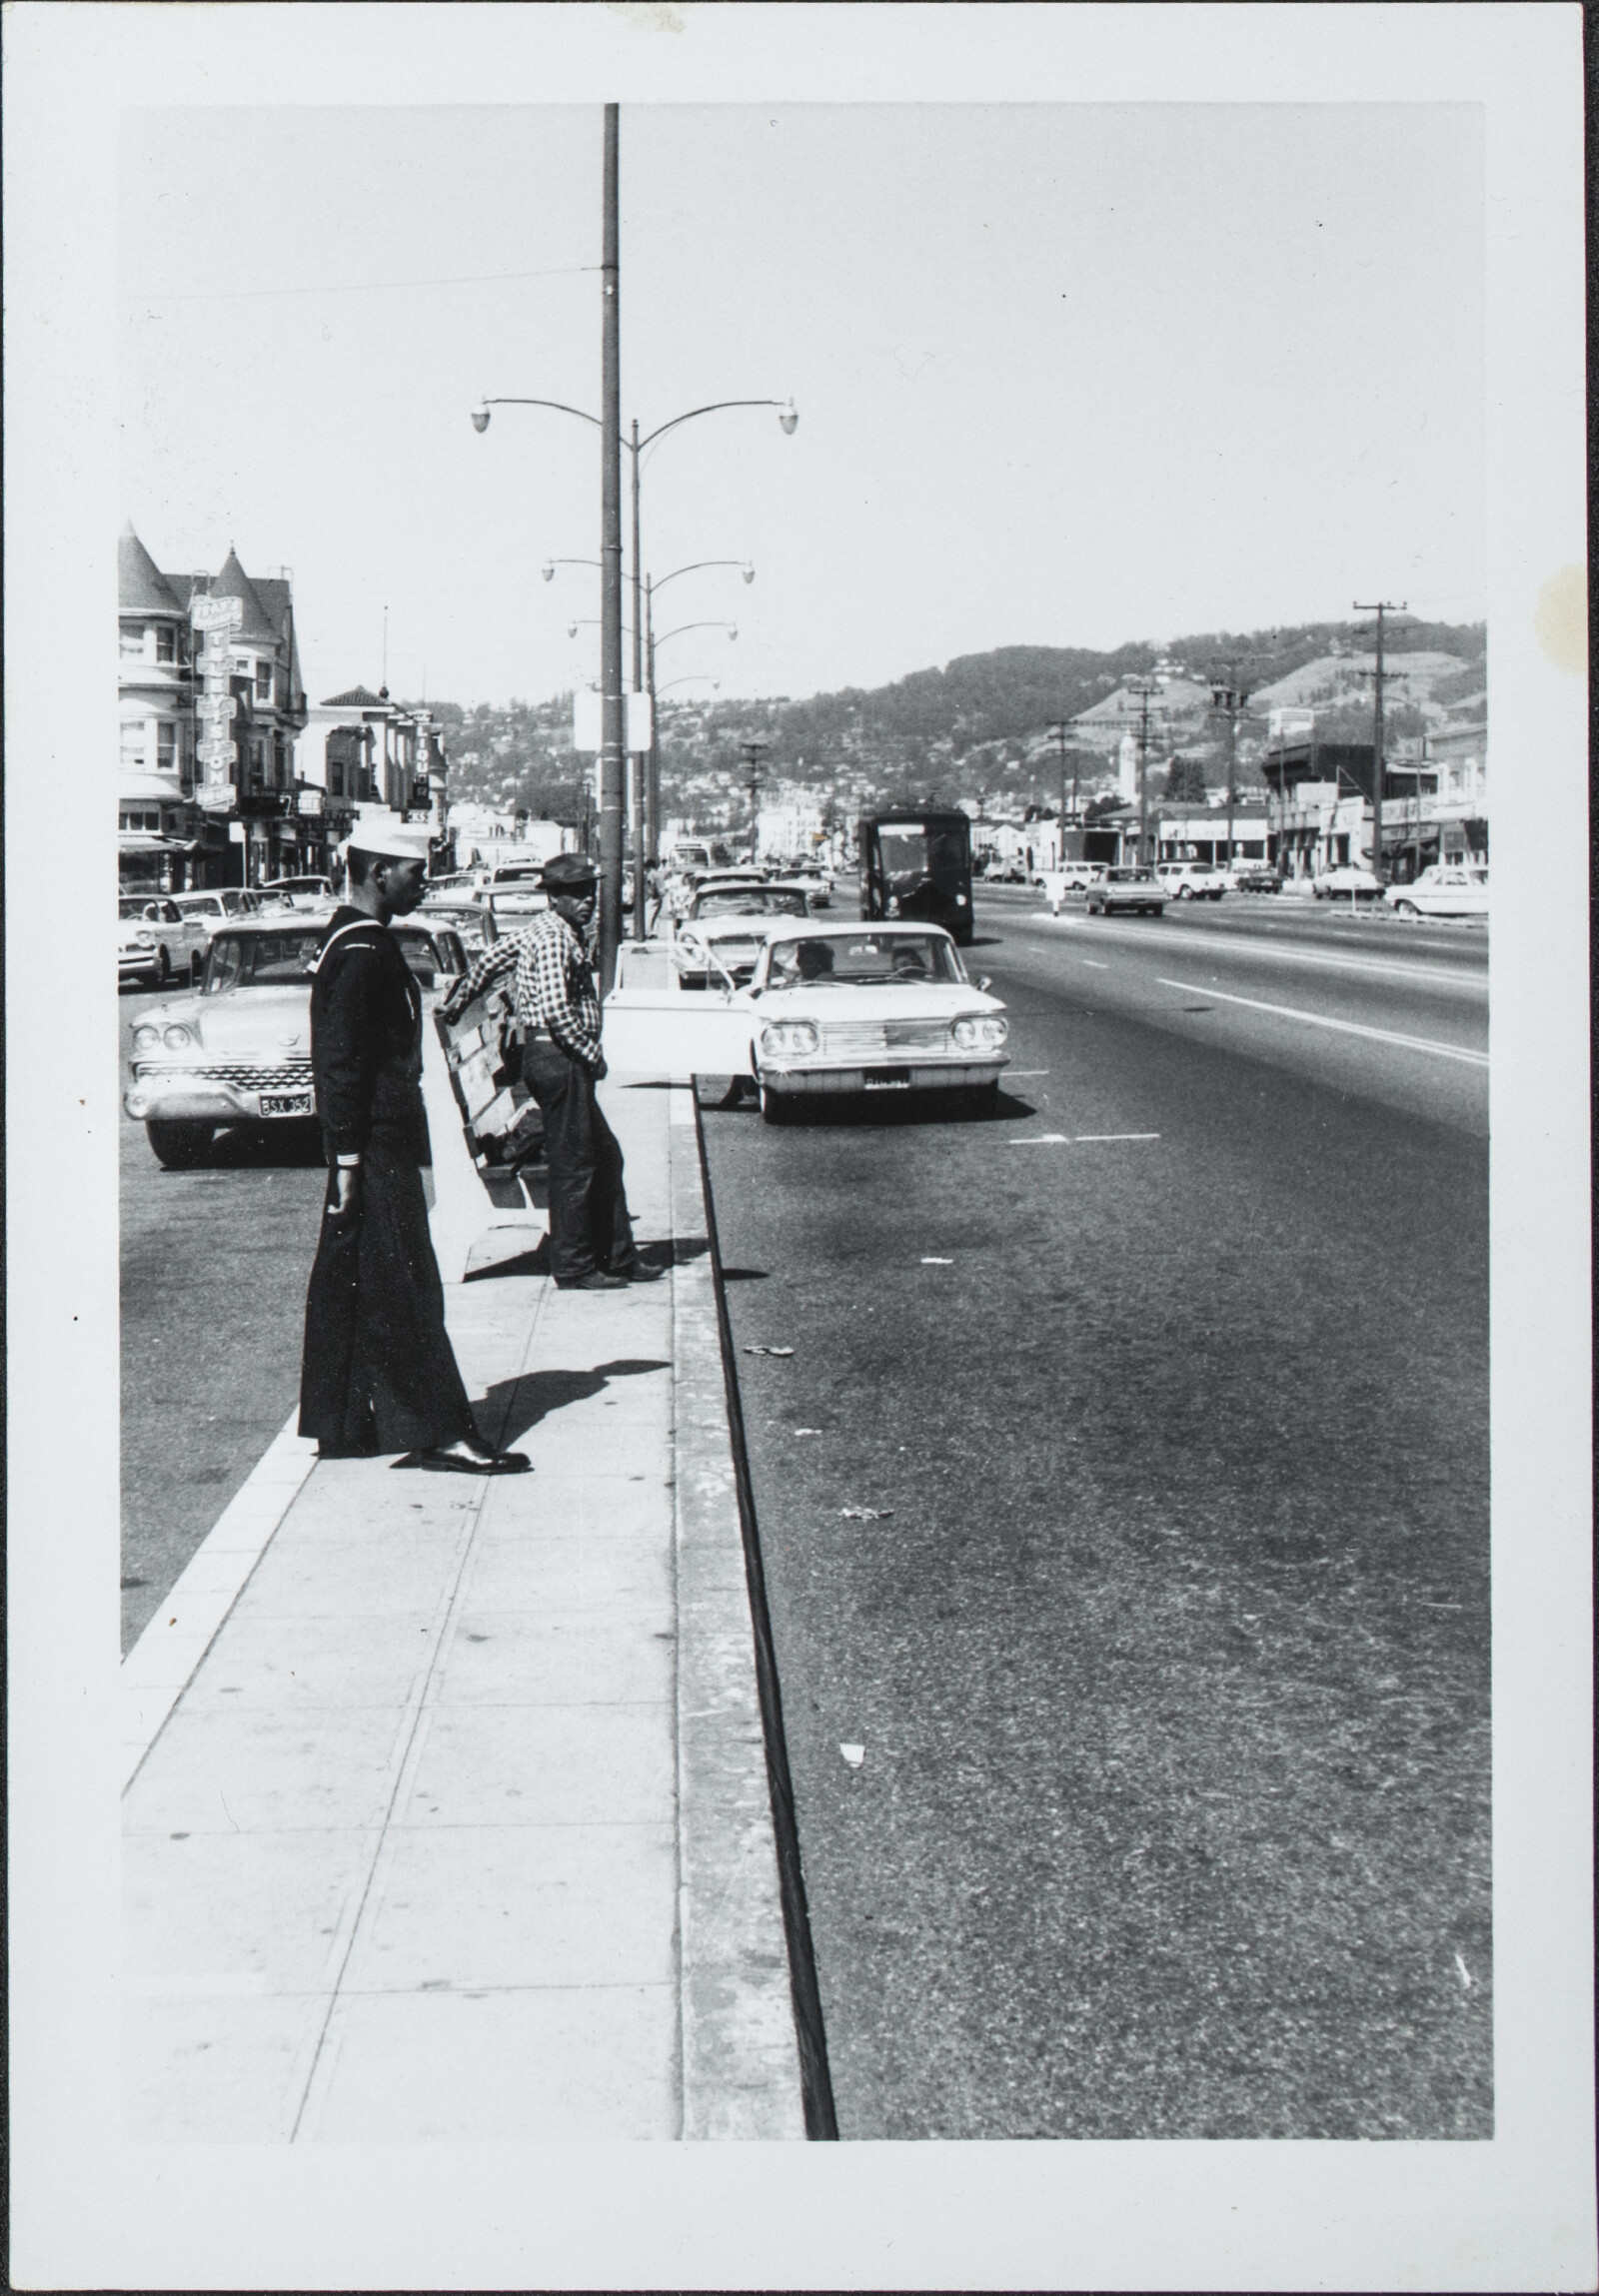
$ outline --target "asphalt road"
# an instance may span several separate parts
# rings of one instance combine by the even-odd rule
[[[981,894],[971,971],[990,973],[1012,1016],[1008,1089],[991,1121],[920,1121],[905,1104],[780,1132],[746,1109],[705,1114],[841,2135],[861,2137],[1486,2138],[1491,2132],[1487,1439],[1486,938],[1479,928],[1408,928],[1241,900],[1201,916],[1049,922],[1035,893]]]
[[[148,1146],[143,1126],[123,1117],[120,1147],[121,1222],[122,1634],[125,1652],[280,1429],[297,1400],[305,1292],[316,1244],[326,1174],[315,1127],[292,1126],[268,1146],[221,1134],[206,1167],[165,1173]],[[145,990],[121,994],[123,1077],[133,1021],[160,998]]]

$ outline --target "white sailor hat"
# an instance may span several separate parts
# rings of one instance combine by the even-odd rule
[[[395,821],[391,823],[375,820],[359,821],[349,837],[347,849],[355,849],[370,857],[403,860],[428,860],[429,838],[426,826]]]

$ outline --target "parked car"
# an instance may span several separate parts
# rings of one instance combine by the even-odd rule
[[[225,887],[172,895],[174,905],[185,915],[197,919],[203,931],[202,956],[217,930],[230,921],[259,913],[261,905],[257,891],[243,887]]]
[[[1025,883],[1026,871],[1019,862],[1002,861],[991,858],[984,866],[981,872],[983,881],[993,883]]]
[[[1314,898],[1343,896],[1369,900],[1381,898],[1384,889],[1376,876],[1363,865],[1350,863],[1336,866],[1318,873],[1311,879]]]
[[[473,900],[457,890],[445,895],[438,895],[430,888],[415,915],[417,922],[433,927],[453,929],[462,940],[470,961],[501,936],[495,907],[487,903]]]
[[[1281,880],[1274,866],[1260,859],[1232,863],[1226,872],[1231,889],[1238,892],[1275,893],[1281,891]]]
[[[155,1156],[169,1170],[190,1167],[206,1153],[218,1125],[266,1126],[315,1116],[310,1050],[310,974],[325,938],[326,922],[306,915],[260,915],[228,925],[213,938],[200,991],[172,999],[143,1013],[133,1031],[125,1111],[144,1124]],[[463,944],[455,930],[412,918],[389,926],[419,982],[425,989],[467,968]]]
[[[335,897],[331,879],[322,875],[297,875],[264,880],[259,888],[263,895],[282,895],[293,908],[314,910],[332,907]]]
[[[820,868],[806,865],[780,873],[773,881],[784,890],[798,890],[804,894],[812,911],[829,907],[831,902],[831,880]]]
[[[1228,889],[1227,877],[1223,869],[1214,864],[1195,861],[1169,861],[1156,864],[1156,873],[1176,900],[1202,898],[1218,902]]]
[[[957,1093],[969,1107],[992,1102],[1006,1060],[1004,1007],[979,983],[973,987],[951,935],[936,924],[880,921],[848,924],[797,920],[791,925],[774,921],[748,986],[696,986],[683,970],[695,957],[692,926],[680,942],[628,949],[605,1009],[603,1044],[617,1072],[753,1075],[767,1122],[782,1123],[803,1103],[859,1093]]]
[[[703,888],[694,898],[688,915],[677,927],[686,945],[695,941],[715,960],[707,967],[708,979],[720,972],[741,985],[752,977],[762,948],[772,931],[808,915],[805,894],[780,885],[739,887],[724,884]]]
[[[1433,864],[1423,869],[1412,883],[1387,886],[1383,898],[1396,913],[1405,916],[1486,916],[1488,912],[1488,867],[1478,864]]]
[[[1169,896],[1165,885],[1152,869],[1127,865],[1108,867],[1103,876],[1087,889],[1086,906],[1089,914],[1108,914],[1126,912],[1160,915]]]
[[[118,981],[143,981],[159,988],[176,976],[198,979],[203,964],[208,937],[199,919],[180,910],[172,896],[137,894],[119,896]]]

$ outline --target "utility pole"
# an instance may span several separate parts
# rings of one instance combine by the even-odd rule
[[[1384,653],[1384,616],[1387,611],[1407,611],[1405,602],[1381,601],[1369,605],[1353,600],[1353,610],[1376,612],[1372,797],[1373,807],[1372,872],[1380,886],[1385,881],[1382,847],[1382,822],[1384,779],[1383,659]]]
[[[1234,817],[1236,802],[1236,724],[1239,711],[1248,698],[1250,685],[1239,680],[1239,661],[1224,663],[1211,679],[1213,706],[1225,712],[1227,728],[1226,853],[1226,863],[1231,864],[1234,848]]]
[[[756,849],[759,837],[757,802],[761,781],[760,755],[771,745],[764,741],[752,739],[741,743],[741,750],[745,759],[751,818],[752,860],[756,859]]]
[[[1148,811],[1148,758],[1150,699],[1160,689],[1156,681],[1146,679],[1129,681],[1126,690],[1140,698],[1139,758],[1139,862],[1144,867],[1150,866]]]
[[[599,972],[602,997],[613,985],[622,929],[625,733],[622,676],[622,579],[620,362],[620,288],[618,170],[619,106],[607,103],[604,110],[603,221],[602,464],[602,740],[600,782],[600,847]]]
[[[1067,817],[1066,794],[1066,749],[1067,721],[1056,720],[1049,723],[1046,730],[1056,738],[1059,751],[1060,791],[1060,862],[1065,860],[1065,834]],[[1077,796],[1077,755],[1073,751],[1071,818],[1075,820]]]

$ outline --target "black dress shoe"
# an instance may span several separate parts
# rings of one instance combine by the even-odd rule
[[[555,1279],[556,1288],[564,1290],[611,1291],[627,1288],[627,1278],[596,1269],[579,1278],[573,1279]]]
[[[413,1451],[395,1463],[397,1468],[474,1475],[507,1475],[531,1472],[531,1464],[526,1454],[514,1451],[500,1452],[473,1439],[463,1439],[452,1445]]]
[[[612,1272],[620,1275],[625,1282],[631,1285],[657,1282],[667,1273],[667,1269],[640,1260],[623,1269]]]

